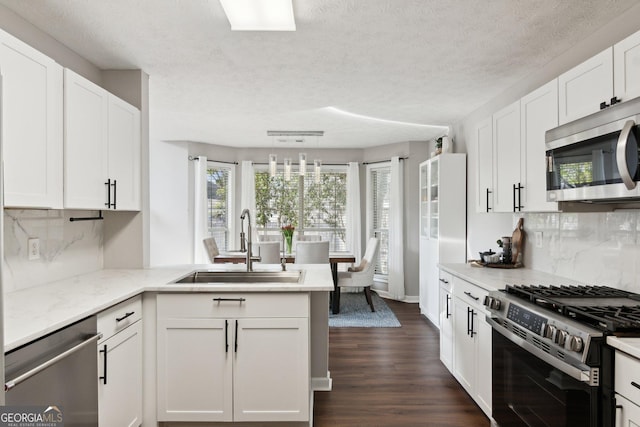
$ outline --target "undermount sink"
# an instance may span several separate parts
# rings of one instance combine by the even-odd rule
[[[303,271],[254,271],[250,272],[242,271],[210,271],[205,270],[201,271],[195,271],[171,283],[179,284],[206,283],[298,283],[302,282],[303,276]]]

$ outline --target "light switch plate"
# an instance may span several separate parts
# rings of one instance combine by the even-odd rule
[[[38,238],[31,238],[29,239],[28,240],[28,260],[36,260],[40,258],[40,243]]]

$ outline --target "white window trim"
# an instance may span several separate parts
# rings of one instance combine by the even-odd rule
[[[237,239],[239,234],[236,229],[235,199],[236,199],[235,195],[236,191],[235,182],[236,165],[234,164],[225,163],[208,160],[207,165],[208,168],[220,168],[229,169],[228,187],[227,198],[228,211],[229,221],[228,225],[229,231],[228,245],[230,250],[239,246]]]
[[[366,240],[374,236],[373,227],[373,211],[372,178],[372,171],[380,169],[390,169],[391,165],[391,160],[379,163],[367,165],[366,172],[366,202],[367,206],[366,211],[367,238]],[[383,283],[388,283],[388,275],[374,274],[374,280]]]

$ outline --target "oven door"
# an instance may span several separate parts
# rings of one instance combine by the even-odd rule
[[[536,427],[594,427],[603,425],[599,423],[602,399],[600,388],[577,380],[548,364],[514,343],[494,329],[492,337],[493,364],[492,369],[492,417],[500,427],[517,427],[521,426]]]
[[[640,177],[638,142],[638,127],[633,118],[621,120],[577,133],[546,143],[547,183],[547,200],[552,201],[603,200],[621,198],[637,198],[640,193],[636,184]]]

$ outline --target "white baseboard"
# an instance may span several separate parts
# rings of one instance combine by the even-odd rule
[[[311,389],[314,391],[332,391],[332,379],[328,371],[327,377],[311,377]]]
[[[382,298],[394,300],[407,303],[418,303],[419,301],[419,297],[417,296],[405,296],[402,300],[398,300],[394,298],[390,295],[388,291],[379,290],[371,289],[373,290]]]

